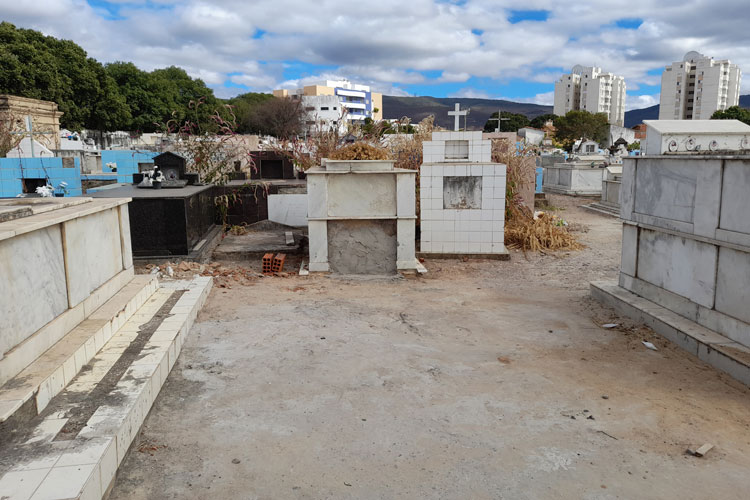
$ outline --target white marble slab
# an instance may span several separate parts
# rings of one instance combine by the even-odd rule
[[[288,226],[297,227],[302,227],[307,226],[308,194],[276,194],[268,196],[268,219],[275,222]]]
[[[0,360],[3,354],[25,339],[66,310],[68,306],[61,234],[59,226],[52,226],[43,229],[0,241]]]
[[[64,222],[64,242],[66,250],[66,261],[68,273],[69,306],[73,307],[88,297],[90,293],[123,270],[122,249],[120,235],[120,227],[117,207],[107,210]]]

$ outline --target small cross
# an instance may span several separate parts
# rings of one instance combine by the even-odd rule
[[[500,132],[500,122],[503,121],[507,121],[511,119],[509,118],[502,118],[501,116],[501,112],[499,109],[498,113],[498,117],[496,118],[489,118],[488,121],[497,121],[497,127],[495,131],[496,132]]]
[[[448,114],[450,116],[454,116],[454,131],[460,131],[460,116],[464,116],[464,117],[468,114],[468,110],[460,110],[460,104],[455,102],[455,107],[454,111],[449,111]]]

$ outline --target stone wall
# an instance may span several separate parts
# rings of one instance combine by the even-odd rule
[[[750,347],[750,221],[750,156],[649,156],[624,159],[621,195],[621,216],[624,221],[620,286],[746,346]]]

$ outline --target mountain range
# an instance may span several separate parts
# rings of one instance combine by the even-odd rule
[[[522,114],[531,119],[537,116],[553,112],[552,106],[516,102],[505,100],[470,98],[441,98],[425,96],[415,97],[387,96],[383,95],[383,111],[385,119],[398,119],[405,116],[411,117],[412,123],[417,123],[430,114],[434,115],[436,124],[447,129],[452,129],[454,124],[454,117],[446,114],[454,109],[455,103],[460,103],[460,109],[471,109],[466,118],[466,128],[471,129],[482,129],[488,118],[497,111],[505,111]],[[659,105],[655,105],[650,107],[625,111],[625,126],[630,128],[646,120],[653,119],[658,119]],[[742,95],[740,99],[739,106],[750,109],[750,95]],[[462,116],[461,121],[462,128],[464,119]]]

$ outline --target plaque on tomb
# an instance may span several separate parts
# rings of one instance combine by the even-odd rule
[[[448,176],[443,178],[443,209],[482,209],[482,176]]]

